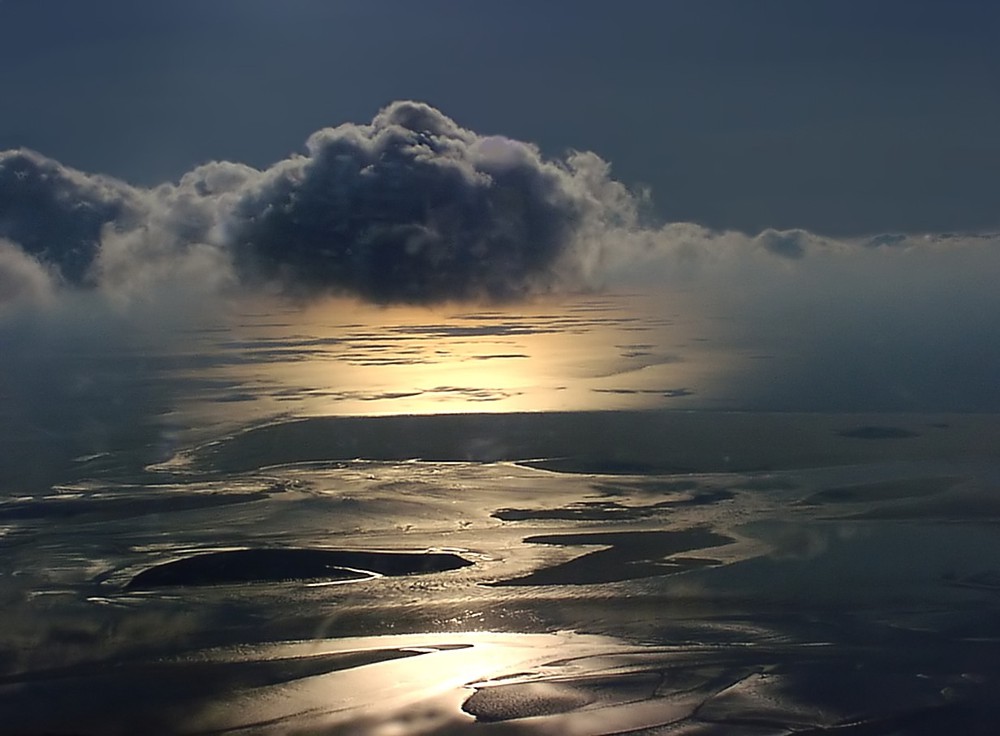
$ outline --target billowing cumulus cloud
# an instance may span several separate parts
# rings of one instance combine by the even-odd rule
[[[179,181],[148,189],[73,170],[34,152],[19,150],[0,154],[0,303],[40,303],[62,290],[91,290],[125,305],[167,294],[180,301],[197,294],[240,293],[312,297],[325,294],[351,295],[379,303],[431,303],[464,300],[510,300],[556,290],[625,284],[702,289],[726,302],[736,293],[775,294],[785,283],[824,283],[828,275],[857,267],[859,274],[841,274],[838,288],[848,289],[873,270],[946,274],[933,260],[947,261],[951,252],[984,247],[986,260],[994,258],[993,236],[883,234],[851,241],[830,239],[802,230],[765,230],[757,235],[711,230],[691,222],[653,226],[641,220],[645,197],[612,178],[609,165],[595,154],[572,152],[561,158],[546,157],[532,144],[469,131],[427,104],[397,101],[379,112],[369,124],[345,124],[315,132],[303,151],[261,170],[234,162],[209,162],[187,173]]]
[[[15,150],[0,153],[0,236],[16,243],[28,254],[53,269],[69,283],[79,284],[87,281],[90,266],[99,251],[102,231],[109,223],[127,227],[134,220],[135,190],[122,183],[100,176],[91,176],[75,171],[31,151]]]
[[[589,230],[634,218],[632,198],[608,178],[603,163],[590,154],[575,154],[563,161],[545,161],[534,146],[500,137],[483,137],[461,128],[433,108],[415,103],[398,103],[383,110],[369,126],[348,125],[316,132],[307,143],[308,155],[286,161],[264,173],[237,203],[232,224],[240,273],[252,280],[276,279],[302,289],[349,291],[377,301],[428,301],[481,297],[505,299],[554,286],[574,264],[572,253]]]
[[[386,107],[367,125],[348,124],[315,132],[306,143],[306,154],[292,156],[262,171],[238,164],[217,161],[197,168],[175,183],[148,190],[75,171],[27,150],[7,152],[0,159],[0,234],[70,285],[115,289],[148,286],[157,274],[172,272],[168,262],[194,260],[196,271],[208,266],[215,283],[231,281],[220,270],[228,267],[243,286],[304,296],[326,293],[353,294],[372,301],[423,303],[465,299],[507,300],[579,282],[608,229],[635,228],[639,200],[609,176],[609,166],[593,153],[573,153],[560,160],[545,159],[535,146],[499,136],[483,136],[462,128],[431,106],[402,101]]]

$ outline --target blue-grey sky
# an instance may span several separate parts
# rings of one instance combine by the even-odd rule
[[[311,131],[345,122],[366,122],[392,99],[426,100],[468,129],[535,142],[553,156],[572,148],[594,151],[612,164],[614,177],[631,186],[649,185],[658,218],[753,232],[798,227],[829,235],[991,229],[1000,226],[1000,5],[984,0],[742,0],[574,2],[351,0],[170,0],[4,0],[0,5],[0,85],[6,98],[0,118],[0,149],[27,146],[85,172],[106,173],[146,186],[177,178],[200,162],[220,158],[262,167],[300,149]]]

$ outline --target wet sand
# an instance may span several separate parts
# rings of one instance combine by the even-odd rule
[[[240,472],[269,466],[301,462],[364,459],[394,461],[475,462],[520,461],[533,467],[567,472],[609,474],[671,474],[762,471],[901,460],[1000,458],[1000,432],[994,415],[896,415],[633,411],[629,412],[559,412],[507,414],[446,414],[393,417],[314,417],[256,427],[201,447],[189,456],[199,467],[224,472]]]

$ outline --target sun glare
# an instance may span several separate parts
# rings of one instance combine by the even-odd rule
[[[216,370],[220,385],[250,389],[275,412],[287,411],[315,415],[353,415],[557,411],[661,407],[686,408],[703,397],[721,363],[683,320],[637,295],[605,295],[543,300],[512,306],[379,307],[343,299],[330,300],[304,310],[255,309],[244,317],[235,338],[222,348],[231,355]]]

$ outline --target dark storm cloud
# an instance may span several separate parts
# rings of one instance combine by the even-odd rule
[[[946,265],[961,251],[990,249],[996,235],[876,235],[856,240],[835,240],[801,230],[766,229],[756,236],[680,222],[652,228],[640,221],[646,198],[611,178],[609,165],[595,154],[574,152],[562,158],[545,158],[533,144],[467,130],[434,108],[418,102],[392,102],[368,124],[346,124],[317,131],[307,141],[305,153],[292,155],[262,170],[232,162],[207,162],[179,179],[148,190],[72,169],[25,149],[0,153],[0,308],[49,300],[66,287],[89,288],[122,304],[170,302],[177,309],[193,302],[191,297],[231,292],[306,297],[339,293],[381,303],[434,303],[463,300],[505,301],[554,290],[611,285],[647,285],[663,291],[698,284],[707,291],[758,290],[756,285],[824,278],[813,263],[845,263],[840,284],[851,284],[871,267],[922,271],[934,260]]]
[[[434,108],[415,102],[396,102],[383,109],[369,125],[346,124],[316,132],[308,139],[306,155],[293,155],[262,171],[230,162],[211,162],[189,172],[177,183],[142,190],[104,177],[85,175],[29,151],[0,153],[0,234],[68,284],[101,286],[134,293],[169,275],[183,279],[215,273],[214,282],[225,281],[229,267],[244,286],[305,297],[323,293],[353,294],[376,302],[425,303],[465,299],[507,300],[579,281],[607,228],[635,227],[638,199],[609,177],[609,166],[592,153],[573,153],[560,160],[545,159],[533,145],[497,136],[483,136],[462,128]]]
[[[87,281],[90,269],[99,249],[102,229],[106,224],[127,221],[134,204],[134,194],[128,186],[104,177],[82,174],[31,151],[22,149],[0,152],[0,237],[16,242],[28,254],[52,268],[66,281],[77,284]]]
[[[576,153],[564,161],[545,161],[533,146],[501,137],[484,137],[463,129],[435,109],[423,104],[401,101],[382,110],[370,125],[346,125],[317,132],[307,142],[308,156],[290,159],[269,169],[236,206],[233,228],[239,272],[253,281],[275,279],[293,290],[352,292],[378,302],[426,302],[471,298],[511,299],[558,283],[579,235],[594,223],[610,224],[631,218],[631,200],[622,188],[607,178],[605,165],[594,156]]]

